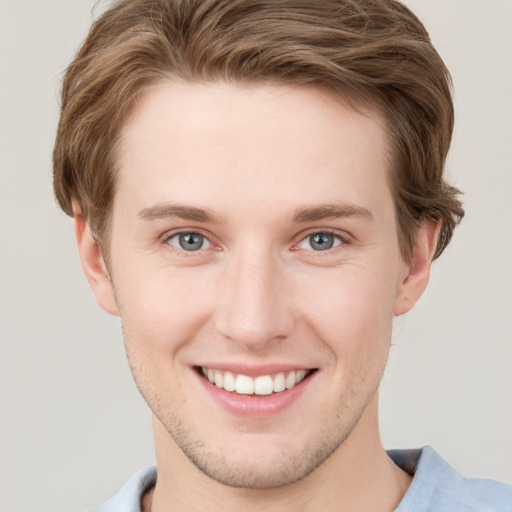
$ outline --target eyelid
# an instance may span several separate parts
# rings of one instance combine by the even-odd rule
[[[160,237],[162,243],[169,247],[170,249],[185,255],[186,256],[192,256],[199,253],[204,253],[204,251],[215,249],[219,245],[211,239],[214,237],[210,234],[203,233],[203,230],[196,228],[179,228],[177,229],[168,231]],[[200,236],[204,238],[208,243],[209,247],[204,248],[194,251],[187,251],[184,249],[177,247],[173,245],[169,242],[172,238],[177,237],[184,234],[192,234]]]
[[[312,251],[319,254],[331,252],[339,247],[347,244],[352,241],[352,237],[346,232],[331,228],[311,228],[311,229],[301,233],[298,242],[293,245],[292,250],[301,250],[298,244],[300,244],[310,237],[319,234],[326,234],[331,235],[337,238],[340,242],[339,244],[331,248],[324,251],[315,251],[312,249],[308,249]]]
[[[210,249],[212,246],[212,244],[208,238],[199,233],[191,232],[185,232],[183,233],[179,233],[172,235],[167,239],[167,243],[173,247],[179,250],[183,250],[186,252],[198,252],[206,249]],[[187,249],[180,247],[179,238],[183,235],[191,235],[195,237],[199,237],[202,241],[200,249],[187,251]],[[178,239],[177,245],[174,244],[174,239]],[[206,247],[203,246],[206,245]]]
[[[175,250],[188,256],[192,256],[196,253],[200,253],[210,249],[219,250],[220,244],[211,239],[216,238],[210,233],[205,233],[201,228],[178,228],[165,232],[160,238],[162,243]],[[309,237],[318,234],[328,234],[334,236],[339,239],[341,243],[336,246],[324,251],[314,251],[312,248],[311,251],[319,254],[331,252],[340,246],[348,244],[352,242],[353,238],[348,232],[330,228],[311,228],[302,232],[297,236],[298,240],[290,249],[295,251],[300,249],[298,245]],[[170,244],[169,240],[174,237],[178,236],[184,234],[196,234],[205,238],[211,247],[194,251],[188,251],[176,247]]]

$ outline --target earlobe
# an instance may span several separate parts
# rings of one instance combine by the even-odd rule
[[[119,315],[119,311],[115,297],[113,286],[98,243],[95,239],[87,222],[84,216],[79,208],[74,208],[74,214],[75,234],[80,258],[83,270],[91,288],[100,307],[110,314]]]
[[[407,313],[417,302],[425,290],[429,281],[431,264],[434,256],[440,229],[440,224],[430,219],[426,219],[422,221],[418,231],[411,261],[407,273],[402,281],[399,285],[394,307],[394,315],[397,316]]]

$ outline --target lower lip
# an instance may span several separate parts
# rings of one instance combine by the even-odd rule
[[[318,372],[314,371],[303,380],[290,389],[281,392],[268,395],[245,395],[227,391],[214,385],[200,375],[196,372],[197,377],[204,388],[209,394],[222,408],[235,415],[245,417],[269,417],[278,414],[296,402],[312,383]]]

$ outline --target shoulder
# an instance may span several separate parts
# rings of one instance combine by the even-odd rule
[[[423,511],[428,512],[450,512],[461,510],[465,512],[512,512],[512,486],[491,480],[482,479],[466,478],[455,470],[431,448],[427,446],[420,450],[393,450],[388,453],[395,463],[414,476],[412,484],[395,512]]]
[[[485,479],[464,479],[466,492],[472,499],[476,506],[475,510],[488,512],[512,512],[512,486],[496,481]]]
[[[144,493],[156,485],[157,470],[156,465],[141,470],[134,474],[114,496],[102,504],[90,510],[89,512],[141,512],[141,499]]]

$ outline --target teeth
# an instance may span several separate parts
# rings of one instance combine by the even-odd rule
[[[254,390],[255,394],[260,395],[268,395],[272,394],[273,390],[273,384],[272,377],[268,376],[260,376],[254,379]]]
[[[235,391],[236,387],[236,383],[234,375],[230,372],[225,372],[224,375],[224,389],[228,391]]]
[[[285,380],[285,385],[286,389],[290,389],[293,387],[294,387],[296,381],[295,379],[296,375],[295,372],[291,371],[287,376]]]
[[[214,385],[227,391],[245,395],[268,395],[281,392],[286,389],[290,389],[303,380],[309,372],[308,370],[299,370],[286,373],[280,373],[273,375],[265,375],[254,378],[244,375],[235,375],[231,372],[202,367],[201,370],[204,376]]]
[[[243,375],[238,375],[236,379],[236,386],[235,390],[237,394],[254,394],[254,380],[250,377]]]
[[[220,388],[223,388],[223,382],[224,380],[223,373],[218,370],[215,370],[214,373],[214,381],[216,386]]]
[[[296,373],[296,382],[299,382],[305,378],[307,371],[305,370],[298,370]]]
[[[273,384],[273,391],[276,392],[280,392],[285,390],[286,389],[285,382],[285,377],[283,373],[279,373],[274,377]]]

